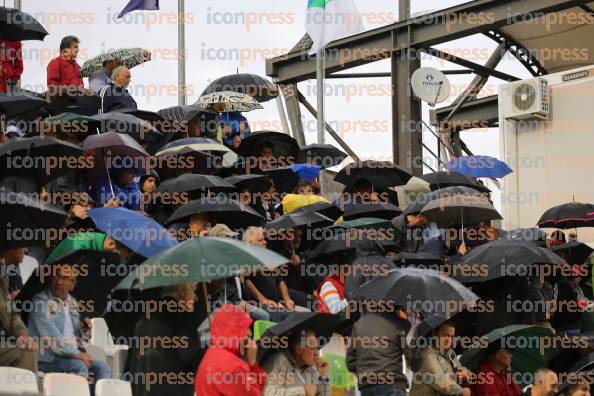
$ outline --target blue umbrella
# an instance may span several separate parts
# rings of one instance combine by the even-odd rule
[[[448,164],[448,168],[450,172],[457,172],[469,177],[473,177],[478,178],[482,177],[493,178],[502,178],[514,171],[505,163],[493,157],[485,156],[463,156],[452,160]]]
[[[296,173],[301,179],[305,179],[311,182],[315,179],[319,177],[320,171],[320,167],[316,165],[308,164],[292,164],[291,167],[292,171]]]
[[[150,218],[146,217],[135,212],[124,208],[97,208],[88,211],[89,215],[98,229],[118,242],[122,244],[134,252],[147,258],[161,251],[169,248],[177,244],[176,239],[169,232],[169,231]]]

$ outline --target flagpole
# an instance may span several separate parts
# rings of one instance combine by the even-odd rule
[[[185,41],[185,0],[178,0],[178,106],[186,106],[186,58]]]
[[[316,58],[316,67],[317,89],[317,140],[318,144],[324,144],[325,120],[325,100],[324,96],[325,60],[325,48],[321,48],[317,53]]]

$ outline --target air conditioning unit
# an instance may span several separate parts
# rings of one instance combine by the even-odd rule
[[[550,100],[548,83],[546,79],[540,78],[531,79],[514,82],[501,87],[501,91],[500,100],[503,101],[502,106],[503,118],[508,119],[524,120],[529,119],[548,119],[550,112]]]

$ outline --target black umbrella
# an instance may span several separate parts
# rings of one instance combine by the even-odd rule
[[[124,156],[137,157],[150,156],[139,143],[130,136],[124,133],[108,132],[89,136],[83,141],[82,148],[86,151],[90,151],[99,149],[105,152],[110,152],[112,156]]]
[[[306,254],[308,259],[317,262],[331,262],[339,264],[346,264],[346,262],[354,260],[356,257],[357,251],[353,240],[350,239],[350,234],[345,231],[340,231],[334,233],[330,238],[326,238],[319,243],[312,251]]]
[[[273,99],[277,97],[279,93],[279,89],[277,86],[261,76],[254,74],[241,74],[237,73],[219,78],[210,83],[204,91],[201,96],[215,92],[221,92],[230,91],[245,94],[251,96],[259,102],[262,103]]]
[[[130,114],[126,114],[119,112],[109,112],[94,116],[101,121],[101,133],[112,132],[116,132],[122,134],[126,134],[134,138],[137,142],[142,143],[155,142],[162,138],[162,134],[150,123],[142,119]]]
[[[547,236],[546,232],[540,229],[536,228],[518,228],[505,232],[501,239],[505,239],[523,241],[527,241],[535,243],[538,247],[548,247],[546,242]]]
[[[248,206],[241,205],[239,202],[222,196],[206,197],[188,203],[179,208],[171,215],[167,221],[168,224],[184,220],[191,216],[202,213],[207,213],[212,215],[216,218],[216,222],[225,224],[233,229],[244,228],[251,226],[263,226],[265,219],[261,215]]]
[[[24,94],[20,95],[8,95],[4,93],[0,93],[0,113],[4,114],[8,119],[23,114],[36,111],[40,109],[48,103],[43,98],[36,96]]]
[[[48,34],[45,28],[31,15],[14,8],[0,7],[0,37],[6,40],[15,41],[38,40],[43,41]]]
[[[318,341],[320,348],[329,342],[334,332],[338,330],[342,323],[340,316],[332,314],[317,312],[294,312],[284,320],[278,324],[267,329],[259,340],[258,359],[260,362],[264,362],[268,356],[277,351],[280,346],[288,347],[288,342],[291,337],[302,335],[306,331],[313,331]]]
[[[464,283],[481,283],[497,278],[520,275],[537,277],[541,275],[541,269],[545,265],[568,266],[565,261],[548,249],[541,248],[532,242],[512,240],[495,240],[475,248],[460,259],[450,264],[460,267],[472,268],[472,272],[452,271],[454,278]]]
[[[300,180],[300,177],[293,171],[291,167],[282,167],[280,168],[267,169],[260,171],[264,174],[271,178],[274,184],[276,190],[279,194],[288,193],[292,193],[296,187]]]
[[[553,246],[549,249],[558,254],[562,254],[569,263],[574,264],[583,264],[586,260],[592,253],[594,249],[583,243],[575,241],[571,241],[560,245]]]
[[[442,259],[431,254],[426,252],[419,252],[415,253],[405,252],[401,252],[392,257],[393,262],[396,266],[403,267],[415,267],[423,269],[434,269],[439,271],[444,264]]]
[[[401,209],[390,203],[381,203],[373,204],[360,203],[354,204],[345,205],[344,210],[344,220],[351,220],[368,217],[379,218],[390,220],[401,214]]]
[[[282,216],[275,220],[271,221],[266,224],[265,228],[276,230],[286,230],[298,227],[305,226],[312,228],[322,228],[333,224],[334,220],[315,212],[306,212],[298,213],[292,212]]]
[[[428,203],[434,200],[445,197],[460,194],[478,195],[483,193],[478,192],[476,189],[470,187],[460,186],[453,186],[432,191],[428,193],[424,194],[420,196],[404,210],[402,214],[406,215],[419,213]]]
[[[335,177],[335,181],[351,187],[358,179],[365,179],[376,188],[383,188],[399,186],[407,183],[413,175],[406,170],[390,162],[382,161],[364,161],[360,163],[356,162],[348,165],[339,172]]]
[[[545,211],[537,223],[537,226],[541,228],[551,228],[566,229],[582,227],[594,227],[594,204],[572,202],[556,206]]]
[[[69,214],[57,207],[40,201],[36,198],[32,198],[28,194],[17,192],[1,187],[0,192],[0,235],[2,235],[2,248],[10,248],[25,247],[43,245],[49,243],[50,232],[57,232],[63,224]]]
[[[154,126],[159,125],[166,121],[164,117],[157,113],[151,111],[135,109],[122,109],[117,111],[120,113],[130,115],[150,123]]]
[[[258,131],[260,132],[255,132],[243,139],[239,148],[239,155],[245,157],[259,157],[261,148],[264,143],[270,143],[273,147],[273,157],[284,157],[285,162],[280,164],[273,164],[273,166],[284,166],[293,163],[299,152],[299,146],[296,140],[286,133],[271,131]]]
[[[337,206],[331,203],[327,202],[320,201],[315,203],[299,207],[290,213],[296,213],[315,212],[325,216],[335,221],[342,216],[344,212]]]
[[[166,180],[158,186],[158,192],[163,192],[174,193],[200,191],[206,193],[210,190],[212,192],[233,191],[237,188],[223,179],[217,176],[193,174],[185,174],[175,178]]]
[[[45,183],[76,169],[93,168],[93,163],[85,161],[78,161],[84,152],[79,146],[55,138],[36,136],[37,137],[12,139],[8,142],[0,145],[0,176],[15,175],[21,175],[25,178],[33,177],[39,182]]]
[[[469,187],[481,192],[490,192],[490,190],[484,186],[474,182],[472,180],[460,173],[456,172],[439,171],[439,172],[428,173],[419,177],[429,183],[432,191],[448,187],[457,186],[464,186]]]
[[[263,193],[267,191],[272,180],[266,175],[250,174],[244,175],[232,176],[224,178],[225,181],[233,185],[238,189],[246,189],[253,193]]]
[[[339,165],[348,155],[331,144],[311,144],[301,148],[297,157],[297,163],[304,163],[316,165],[323,169],[324,169]]]
[[[377,301],[388,301],[409,311],[415,309],[433,313],[444,314],[449,317],[452,313],[457,313],[480,298],[459,282],[436,271],[413,268],[401,268],[389,271],[385,276],[377,278],[362,285],[359,291],[362,297]]]
[[[449,320],[449,319],[442,315],[437,314],[433,314],[428,316],[428,317],[418,324],[415,330],[415,337],[420,338],[425,338],[429,336],[432,332],[444,323]]]
[[[120,264],[120,258],[118,254],[100,251],[84,250],[73,250],[51,260],[35,270],[34,275],[30,277],[19,294],[18,299],[22,301],[30,300],[36,294],[50,285],[51,275],[56,273],[57,268],[61,265],[68,264],[73,266],[74,271],[77,275],[77,283],[75,288],[71,293],[85,308],[85,316],[92,317],[102,316],[108,304],[108,297],[113,289],[127,274],[129,270],[126,264]]]
[[[448,227],[452,224],[466,226],[474,225],[491,220],[501,219],[502,217],[493,206],[486,198],[474,195],[461,194],[444,197],[431,201],[422,209],[420,213],[425,215],[430,221],[434,222],[441,227]]]

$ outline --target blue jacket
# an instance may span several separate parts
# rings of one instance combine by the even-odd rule
[[[119,187],[114,183],[112,182],[113,193],[120,201],[123,207],[135,211],[141,210],[141,202],[142,196],[137,183],[133,182],[128,184],[123,187]],[[107,177],[103,177],[91,188],[91,197],[99,204],[103,204],[111,199],[112,197],[111,191]]]
[[[65,315],[62,303],[51,291],[48,287],[44,290],[33,297],[33,312],[30,313],[28,320],[29,335],[37,340],[39,347],[38,361],[50,363],[54,361],[55,356],[72,357],[80,353],[76,340],[64,336],[63,332],[65,321]],[[69,295],[66,303],[69,308],[74,333],[77,338],[81,337],[78,307],[78,304],[75,298]]]

